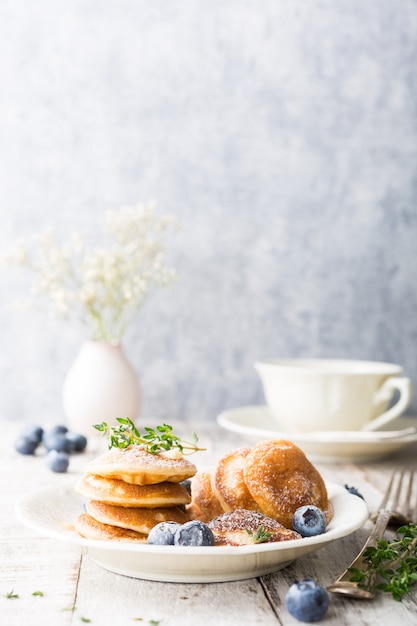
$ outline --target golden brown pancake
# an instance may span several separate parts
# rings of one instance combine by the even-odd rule
[[[215,538],[215,545],[229,545],[238,546],[255,544],[254,535],[262,525],[264,531],[271,533],[267,540],[268,542],[277,542],[286,541],[292,539],[301,539],[301,535],[285,527],[275,520],[258,512],[244,509],[237,509],[233,511],[225,513],[207,524],[212,531]],[[251,531],[252,535],[247,531]]]
[[[192,505],[203,514],[205,521],[212,519],[224,512],[221,504],[212,490],[211,473],[207,471],[199,471],[194,477],[191,483]]]
[[[87,472],[109,478],[119,479],[131,484],[142,485],[154,484],[167,481],[177,483],[193,476],[197,470],[195,466],[185,458],[170,458],[162,453],[154,454],[147,452],[143,446],[137,445],[132,445],[125,449],[112,448],[89,463],[86,469]]]
[[[142,508],[132,508],[115,506],[91,500],[86,503],[86,512],[97,521],[102,523],[121,528],[133,530],[139,533],[147,535],[154,526],[161,522],[173,521],[181,524],[190,520],[189,516],[182,510],[177,507],[148,509]]]
[[[246,457],[252,449],[248,447],[242,447],[227,453],[218,461],[212,475],[212,485],[214,494],[216,495],[222,506],[224,512],[231,511],[238,509],[247,509],[260,511],[259,507],[249,491],[245,483],[243,473],[243,469]]]
[[[150,508],[167,507],[181,505],[190,504],[191,498],[187,490],[180,483],[163,482],[152,485],[134,485],[117,479],[105,478],[101,476],[90,474],[85,474],[76,486],[76,491],[80,493],[87,498],[118,506]]]
[[[314,505],[321,509],[326,516],[327,522],[331,519],[332,511],[324,481],[318,471],[307,458],[301,449],[291,442],[284,440],[268,440],[255,445],[246,457],[244,468],[244,480],[252,496],[264,514],[276,520],[288,528],[292,528],[292,516],[296,509],[303,505]]]
[[[100,523],[89,515],[85,513],[78,515],[74,523],[74,526],[77,532],[83,537],[89,539],[119,541],[134,541],[142,543],[147,543],[147,535],[130,530],[110,525]]]

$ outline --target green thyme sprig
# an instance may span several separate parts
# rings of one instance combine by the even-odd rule
[[[205,449],[197,446],[198,440],[196,433],[192,432],[192,441],[187,441],[180,438],[172,433],[173,427],[165,423],[154,428],[144,427],[145,434],[141,435],[138,429],[135,425],[132,420],[127,418],[115,418],[120,426],[110,426],[105,422],[100,423],[92,426],[104,436],[108,436],[108,447],[124,449],[131,445],[144,445],[147,451],[156,454],[166,451],[177,449],[183,454],[191,454]]]
[[[263,525],[259,526],[255,533],[253,533],[253,531],[246,527],[246,531],[250,537],[252,537],[254,543],[257,544],[261,543],[268,542],[270,538],[272,535],[272,533],[268,531],[265,531],[265,527]]]
[[[367,566],[364,572],[356,568],[349,568],[352,575],[350,581],[358,583],[360,587],[368,590],[374,593],[379,590],[383,592],[391,593],[395,600],[400,601],[417,580],[417,525],[412,523],[400,527],[397,531],[399,537],[392,540],[381,539],[373,546],[368,547],[364,553],[364,559]]]

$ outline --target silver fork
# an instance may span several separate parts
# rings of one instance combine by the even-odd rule
[[[417,500],[413,508],[411,502],[413,493],[414,471],[409,471],[408,480],[404,480],[407,472],[403,469],[398,471],[394,470],[385,494],[377,512],[370,518],[376,520],[371,533],[357,557],[336,581],[327,587],[328,591],[352,597],[363,599],[373,598],[375,594],[358,586],[358,583],[350,580],[352,577],[351,568],[364,570],[366,566],[363,555],[367,547],[375,545],[383,536],[388,525],[393,523],[397,526],[417,521]]]

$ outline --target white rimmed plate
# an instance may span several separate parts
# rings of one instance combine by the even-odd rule
[[[280,431],[268,408],[264,406],[247,406],[224,411],[217,416],[217,422],[225,429],[237,433],[254,442],[272,438],[277,439],[289,439],[303,450],[313,462],[330,462],[335,463],[352,462],[361,463],[374,461],[404,448],[417,440],[417,418],[401,417],[392,422],[385,430],[373,431],[335,431],[323,432],[295,433]]]
[[[58,486],[43,488],[22,498],[17,505],[17,513],[21,522],[36,532],[54,539],[77,545],[86,554],[99,566],[118,574],[155,581],[191,583],[234,581],[261,576],[284,568],[296,559],[315,551],[336,540],[353,532],[362,526],[368,518],[368,508],[362,499],[349,493],[344,487],[327,482],[328,493],[334,508],[334,516],[325,533],[315,537],[279,542],[237,547],[226,546],[208,547],[157,546],[127,542],[88,540],[79,536],[72,527],[73,521],[83,510],[81,496],[71,487]]]

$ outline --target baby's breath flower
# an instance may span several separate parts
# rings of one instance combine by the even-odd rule
[[[169,285],[176,280],[176,271],[166,265],[164,253],[164,239],[167,229],[177,226],[177,220],[172,216],[155,217],[153,204],[140,204],[134,207],[125,207],[115,211],[107,211],[102,221],[102,233],[110,237],[110,245],[97,244],[89,248],[82,233],[73,233],[65,244],[60,244],[53,232],[34,233],[28,241],[21,239],[17,241],[11,251],[0,260],[4,264],[24,267],[33,273],[34,278],[31,288],[33,295],[46,301],[51,309],[65,319],[79,321],[87,328],[92,339],[118,342],[135,315],[155,288]]]

